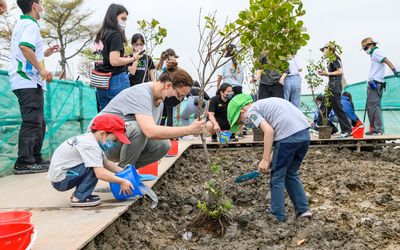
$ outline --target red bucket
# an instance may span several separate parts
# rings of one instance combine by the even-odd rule
[[[0,212],[0,224],[13,223],[30,223],[30,219],[32,215],[32,213],[28,211],[10,211],[8,212]]]
[[[352,134],[353,138],[360,139],[364,137],[364,131],[365,131],[364,127],[360,127],[362,126],[358,127],[353,127],[352,130]]]
[[[14,223],[10,224],[4,224],[0,225],[0,249],[5,250],[24,250],[30,245],[31,239],[32,234],[34,230],[34,225],[27,223]]]
[[[158,176],[158,163],[159,165],[158,161],[153,163],[152,163],[143,167],[138,169],[137,172],[140,174],[150,174],[156,176]]]
[[[168,157],[177,156],[178,154],[178,149],[179,141],[177,140],[170,140],[171,147],[167,154]]]

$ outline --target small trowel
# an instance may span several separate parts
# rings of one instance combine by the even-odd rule
[[[250,180],[257,179],[260,175],[259,171],[254,171],[247,173],[238,177],[235,179],[235,183],[240,183]]]

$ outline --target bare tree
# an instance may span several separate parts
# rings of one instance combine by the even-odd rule
[[[82,11],[81,8],[84,0],[70,0],[66,1],[56,0],[46,0],[44,3],[44,7],[46,11],[46,16],[44,19],[48,29],[44,37],[49,44],[55,41],[60,45],[60,51],[61,59],[60,64],[63,72],[66,72],[67,62],[72,58],[78,55],[89,43],[93,41],[95,29],[93,28],[98,26],[97,25],[89,24],[87,22],[89,18],[95,11]],[[74,43],[79,44],[78,49],[67,56],[67,47]]]

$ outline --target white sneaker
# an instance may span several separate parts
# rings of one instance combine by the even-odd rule
[[[302,218],[307,218],[311,219],[312,217],[312,213],[309,211],[307,211],[303,213],[296,216],[297,221],[298,220]]]

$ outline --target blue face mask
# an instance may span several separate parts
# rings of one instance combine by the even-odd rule
[[[101,141],[99,141],[99,145],[101,149],[105,152],[109,152],[115,148],[116,148],[117,144],[112,140],[111,139],[107,139],[105,143],[104,143]]]

